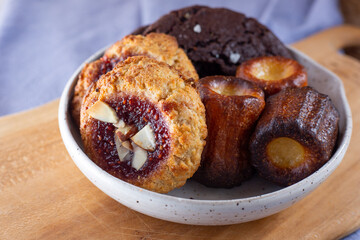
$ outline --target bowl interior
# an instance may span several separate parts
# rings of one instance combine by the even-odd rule
[[[290,48],[297,61],[304,66],[308,73],[308,77],[309,85],[313,87],[322,93],[329,95],[340,114],[339,131],[339,135],[334,155],[345,147],[346,148],[350,138],[351,130],[351,115],[349,107],[345,97],[343,86],[339,78],[303,54],[296,50]],[[191,179],[182,187],[174,190],[165,195],[183,199],[206,200],[229,200],[250,198],[260,196],[264,196],[270,193],[276,192],[284,188],[278,186],[255,175],[254,177],[237,187],[229,189],[223,189],[209,188],[202,185]],[[79,148],[83,151],[83,147],[79,131],[70,116],[70,112],[66,110],[67,119],[67,123],[70,130],[71,134]],[[83,66],[82,64],[71,78],[68,84],[67,102],[71,99],[74,87],[76,83],[77,77]],[[85,61],[87,62],[93,61],[103,55],[104,48]],[[334,159],[333,156],[322,168],[326,168]],[[341,159],[335,164],[335,168],[340,163]]]

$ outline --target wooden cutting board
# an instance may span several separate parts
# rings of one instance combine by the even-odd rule
[[[360,227],[360,149],[357,145],[360,140],[360,62],[347,56],[340,54],[338,50],[345,46],[356,44],[360,46],[360,30],[349,26],[341,26],[320,33],[293,45],[296,48],[304,52],[335,73],[343,80],[353,116],[353,133],[350,145],[343,161],[338,168],[321,186],[308,196],[288,209],[272,216],[256,221],[236,225],[212,227],[175,224],[143,215],[123,206],[100,191],[86,179],[71,160],[62,142],[59,131],[57,119],[58,99],[52,102],[30,111],[0,118],[0,239],[205,239],[328,239],[339,238],[348,234]]]

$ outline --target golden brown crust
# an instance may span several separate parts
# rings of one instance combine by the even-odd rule
[[[333,149],[335,145],[338,132],[338,128],[339,114],[328,96],[320,93],[310,87],[304,87],[302,88],[288,88],[268,98],[266,102],[266,107],[260,118],[250,142],[250,148],[252,165],[257,169],[260,175],[267,179],[280,185],[291,185],[305,178],[317,170],[330,159]],[[295,140],[303,147],[305,156],[300,163],[293,164],[289,164],[289,167],[282,167],[275,164],[270,159],[267,151],[267,147],[271,141],[278,138],[289,138]]]
[[[205,120],[205,109],[196,90],[189,85],[184,81],[176,70],[166,64],[147,57],[138,56],[136,57],[131,57],[120,63],[111,71],[101,77],[89,90],[84,99],[81,111],[81,124],[80,129],[86,152],[96,163],[97,161],[91,141],[93,133],[91,128],[92,124],[96,120],[90,117],[86,110],[96,101],[108,101],[115,96],[133,96],[150,102],[160,110],[168,127],[170,135],[171,142],[169,154],[166,160],[161,163],[157,169],[152,172],[147,176],[133,179],[122,179],[136,185],[154,191],[164,193],[181,186],[192,176],[197,169],[200,163],[201,153],[205,144],[205,139],[207,135],[207,130]]]
[[[202,154],[201,166],[195,175],[195,179],[207,186],[212,187],[225,187],[230,188],[238,185],[252,176],[253,170],[250,163],[250,154],[248,148],[250,136],[255,126],[256,121],[264,108],[265,104],[263,91],[253,83],[237,78],[229,76],[213,76],[200,79],[197,84],[197,88],[206,110],[206,121],[209,132],[206,145]],[[222,89],[226,91],[218,91]]]
[[[272,95],[288,87],[303,87],[307,85],[307,74],[304,68],[297,61],[279,56],[263,56],[261,57],[254,58],[242,63],[237,69],[236,76],[255,83],[261,87],[264,91],[267,97],[268,96]],[[261,68],[265,68],[260,72],[269,72],[269,66],[263,66],[268,64],[269,65],[277,65],[279,71],[285,70],[289,72],[286,77],[278,79],[266,79],[260,78],[253,74],[254,67],[257,70]]]
[[[172,36],[161,33],[151,33],[145,36],[139,35],[129,35],[125,37],[121,40],[112,45],[104,54],[105,57],[110,58],[124,58],[124,56],[147,56],[155,59],[159,61],[164,62],[173,67],[181,73],[184,77],[186,81],[192,82],[196,82],[199,78],[197,73],[194,67],[189,59],[183,50],[184,49],[179,48],[178,44],[175,38]]]
[[[178,70],[185,80],[190,83],[198,81],[198,76],[196,71],[191,62],[182,49],[178,47],[177,41],[174,37],[160,33],[152,33],[146,36],[138,35],[129,35],[114,44],[108,49],[105,52],[103,58],[90,63],[86,64],[79,76],[77,84],[74,90],[74,96],[72,102],[72,115],[76,122],[79,123],[81,102],[84,95],[91,83],[95,82],[104,74],[112,69],[118,61],[122,61],[131,56],[147,56],[166,63]]]
[[[78,126],[80,125],[80,113],[81,105],[83,98],[84,95],[89,86],[103,74],[102,71],[102,60],[96,60],[96,61],[89,63],[86,64],[79,75],[77,85],[75,86],[73,100],[72,98],[71,111],[72,115]]]

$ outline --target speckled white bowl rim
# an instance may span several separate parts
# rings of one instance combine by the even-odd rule
[[[122,204],[134,210],[153,217],[173,222],[186,224],[201,225],[224,225],[233,224],[255,220],[271,215],[287,208],[306,196],[324,181],[336,168],[342,160],[349,144],[352,130],[352,121],[350,108],[348,104],[342,82],[337,76],[314,61],[306,55],[295,49],[289,47],[290,50],[301,64],[311,66],[317,73],[320,72],[328,78],[330,78],[339,94],[338,99],[332,99],[335,104],[341,107],[340,111],[342,124],[344,125],[344,130],[339,136],[338,145],[336,150],[330,160],[316,172],[296,184],[265,194],[245,198],[222,200],[202,200],[171,196],[166,194],[161,194],[146,190],[127,183],[111,175],[104,171],[91,161],[81,148],[81,143],[77,142],[73,135],[73,130],[70,126],[73,124],[68,110],[69,104],[78,75],[86,62],[93,61],[101,56],[106,48],[102,49],[93,55],[80,66],[71,77],[64,88],[60,101],[58,114],[59,126],[62,138],[68,152],[75,163],[87,178],[96,186],[106,194]],[[309,75],[313,73],[308,72]]]

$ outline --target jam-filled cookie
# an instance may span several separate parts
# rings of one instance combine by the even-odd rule
[[[74,89],[74,95],[72,99],[71,106],[71,113],[73,118],[79,127],[80,124],[80,114],[81,104],[86,91],[92,83],[97,81],[101,76],[114,68],[114,66],[120,61],[117,59],[108,59],[102,58],[93,62],[85,64],[85,65],[80,74],[76,85]]]
[[[81,110],[81,122],[80,129],[86,152],[95,163],[112,175],[135,185],[154,191],[164,193],[181,186],[193,175],[199,166],[202,152],[207,134],[205,115],[205,109],[195,89],[184,81],[179,72],[165,63],[143,56],[136,56],[119,63],[113,70],[104,75],[90,87],[84,99]]]
[[[178,47],[177,40],[173,37],[165,34],[151,33],[146,36],[138,35],[129,35],[114,44],[108,49],[107,49],[102,58],[86,65],[79,76],[77,84],[74,91],[74,95],[72,103],[72,114],[75,121],[79,122],[80,110],[82,99],[86,91],[91,84],[99,79],[101,75],[102,75],[113,69],[118,62],[126,59],[132,56],[147,56],[166,63],[173,67],[181,73],[186,81],[191,82],[195,82],[199,79],[197,73],[194,67],[182,49]]]
[[[114,44],[108,49],[104,52],[104,57],[110,59],[118,58],[125,59],[131,56],[147,56],[166,63],[171,66],[178,70],[183,76],[186,81],[195,82],[199,79],[196,71],[194,67],[189,59],[183,50],[184,49],[179,48],[177,41],[174,37],[161,33],[151,33],[145,36],[139,35],[131,35],[127,36]]]

